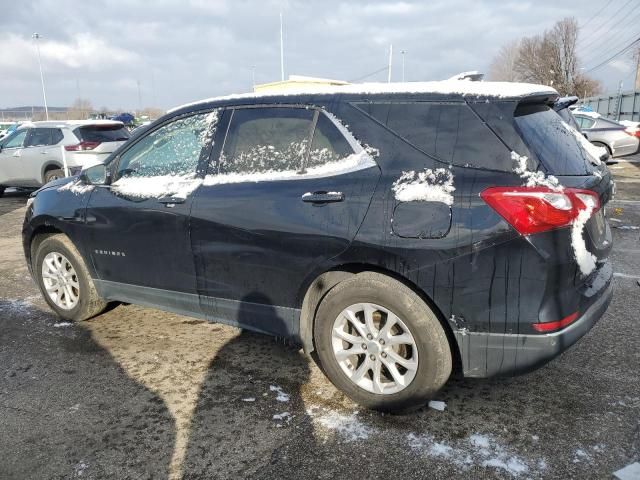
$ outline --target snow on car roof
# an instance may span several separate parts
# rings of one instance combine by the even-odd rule
[[[97,119],[99,120],[69,120],[57,121],[55,120],[31,122],[29,126],[46,127],[54,127],[77,126],[100,125],[123,125],[123,123],[119,121]]]
[[[523,97],[538,94],[550,94],[557,95],[557,91],[551,87],[537,84],[506,82],[494,82],[454,80],[446,80],[442,81],[390,83],[368,83],[337,85],[311,85],[289,88],[285,90],[277,89],[215,97],[185,104],[171,109],[169,113],[183,108],[212,102],[280,96],[323,94],[421,94],[451,94],[485,96],[503,98]]]

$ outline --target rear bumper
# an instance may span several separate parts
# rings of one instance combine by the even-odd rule
[[[567,327],[557,332],[539,335],[525,334],[506,334],[475,332],[454,332],[460,350],[464,376],[469,377],[489,377],[499,375],[514,375],[528,372],[545,364],[573,345],[590,330],[605,312],[611,300],[613,293],[613,284],[610,277],[607,284],[600,292],[599,296],[583,314],[580,318]]]

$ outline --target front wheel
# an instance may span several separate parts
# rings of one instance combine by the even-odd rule
[[[61,317],[68,320],[81,321],[92,317],[102,312],[108,304],[99,297],[85,264],[79,253],[69,238],[61,233],[45,237],[37,246],[33,260],[33,270],[40,289],[46,301],[53,310]]]
[[[44,179],[44,183],[46,184],[52,181],[60,179],[65,177],[64,173],[62,169],[53,169],[55,170],[50,170],[45,173]]]
[[[355,401],[369,408],[386,411],[401,411],[421,406],[443,386],[449,377],[452,369],[452,356],[446,332],[435,314],[417,294],[399,281],[378,273],[364,272],[340,283],[329,291],[319,306],[314,327],[314,334],[317,357],[322,369],[334,385]]]

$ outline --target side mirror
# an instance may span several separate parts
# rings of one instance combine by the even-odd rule
[[[83,169],[80,175],[80,179],[85,183],[91,185],[108,185],[110,182],[110,176],[109,171],[104,164],[97,164],[90,167]]]

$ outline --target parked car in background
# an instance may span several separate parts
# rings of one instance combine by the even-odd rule
[[[71,176],[77,173],[85,166],[101,162],[119,146],[131,136],[121,122],[98,120],[84,120],[82,121],[47,121],[26,123],[0,141],[0,195],[9,187],[38,187],[51,181],[65,176],[63,154]]]
[[[348,85],[293,93],[279,92],[222,97],[177,108],[132,137],[105,162],[85,169],[78,177],[51,182],[30,197],[22,234],[27,263],[48,305],[62,318],[79,321],[97,315],[112,301],[137,303],[296,340],[315,357],[330,380],[357,402],[374,409],[397,410],[422,405],[443,386],[454,369],[471,378],[522,373],[543,365],[584,336],[602,315],[612,297],[611,232],[603,212],[612,195],[611,173],[591,152],[600,152],[552,110],[558,92],[541,85],[455,81],[421,83]]]
[[[581,128],[572,112],[575,107],[575,105],[580,99],[576,96],[568,96],[566,97],[561,97],[554,103],[553,108],[563,120],[577,131],[587,138],[585,134],[582,132]],[[607,149],[603,147],[601,147],[602,154],[600,156],[600,160],[610,164],[617,163],[616,161],[612,161],[609,153]]]
[[[620,157],[637,153],[640,145],[640,131],[632,128],[626,127],[617,122],[603,117],[598,113],[579,110],[574,110],[572,113],[581,129],[589,141],[595,145],[606,148],[611,157]]]

